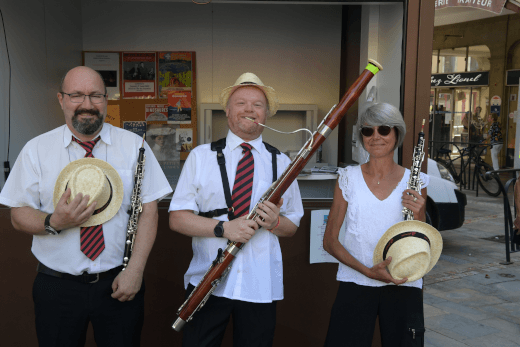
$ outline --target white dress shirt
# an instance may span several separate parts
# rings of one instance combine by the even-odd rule
[[[143,141],[139,136],[104,122],[99,139],[93,150],[94,157],[109,162],[121,176],[124,188],[124,195],[122,205],[115,216],[103,224],[105,249],[93,262],[80,251],[80,227],[63,230],[57,235],[33,235],[32,252],[41,263],[54,270],[75,275],[85,272],[94,273],[103,272],[122,264],[129,215],[130,199],[134,184],[134,176],[139,150]],[[15,163],[7,181],[0,195],[0,203],[12,207],[28,206],[49,214],[54,211],[53,194],[56,179],[63,168],[72,161],[83,158],[86,152],[78,143],[72,141],[72,131],[64,125],[31,140],[25,145]],[[160,199],[173,191],[151,150],[145,141],[145,170],[141,193],[143,204]]]
[[[373,267],[373,256],[374,250],[380,238],[390,227],[399,222],[403,221],[402,208],[402,195],[407,186],[411,171],[407,168],[401,180],[389,196],[384,200],[379,200],[369,189],[364,179],[360,165],[338,169],[339,185],[343,197],[348,204],[346,215],[346,229],[344,240],[339,240],[347,251],[360,262],[369,268]],[[369,278],[348,266],[340,262],[337,274],[338,281],[355,283],[359,285],[377,287],[395,284],[389,284]],[[422,288],[422,279],[411,282],[406,282],[399,286],[405,286]],[[429,176],[420,172],[420,178],[422,182],[422,188],[426,188],[429,183]]]
[[[282,257],[278,237],[261,227],[238,253],[232,264],[231,270],[213,293],[213,295],[250,302],[265,303],[283,299],[283,270]],[[198,213],[227,207],[220,170],[217,161],[217,152],[211,150],[209,143],[195,148],[187,158],[170,205],[169,211],[192,210]],[[209,237],[193,237],[192,246],[194,255],[184,278],[185,288],[190,283],[195,286],[199,283],[215,258],[219,248],[226,249],[228,239],[223,238]],[[272,183],[272,154],[265,148],[261,137],[247,143],[253,147],[252,152],[254,159],[254,174],[251,203],[252,208]],[[229,130],[224,153],[227,173],[231,194],[238,163],[243,156],[240,144],[245,142]],[[283,205],[280,213],[298,226],[304,212],[296,179],[283,195]],[[277,155],[277,174],[280,175],[290,162],[286,154]],[[229,221],[226,214],[213,219],[224,221]]]

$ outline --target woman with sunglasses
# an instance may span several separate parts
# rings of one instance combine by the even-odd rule
[[[380,238],[389,227],[403,220],[402,209],[406,207],[413,211],[415,220],[425,221],[426,192],[424,188],[420,194],[414,190],[406,189],[411,172],[393,161],[395,148],[402,145],[406,130],[402,115],[394,106],[384,103],[370,105],[359,117],[357,124],[363,148],[370,154],[367,162],[358,166],[350,166],[339,170],[339,175],[324,237],[324,249],[339,261],[337,279],[340,283],[336,299],[333,306],[325,346],[371,346],[375,323],[378,315],[383,346],[424,346],[424,320],[423,316],[422,279],[409,283],[407,279],[395,280],[387,270],[391,257],[378,264],[373,264],[373,252]],[[339,239],[340,228],[346,217],[346,229],[344,239]],[[425,189],[429,182],[429,177],[421,172],[421,180]]]

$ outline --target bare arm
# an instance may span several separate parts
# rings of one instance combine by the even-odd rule
[[[342,263],[370,278],[388,283],[392,282],[396,284],[403,284],[408,279],[398,280],[393,279],[386,269],[386,267],[391,261],[391,257],[381,263],[369,268],[361,263],[347,251],[339,241],[339,232],[347,211],[348,204],[344,199],[337,180],[335,188],[333,202],[330,211],[325,232],[323,244],[325,250],[337,259]]]
[[[112,297],[121,301],[132,300],[137,292],[139,291],[142,283],[143,275],[147,260],[155,240],[157,234],[158,216],[158,205],[156,201],[143,204],[143,209],[139,217],[138,226],[132,253],[127,268],[116,277],[112,285],[113,292]]]
[[[60,199],[50,219],[50,225],[55,229],[60,231],[66,229],[79,226],[88,220],[95,210],[96,202],[87,207],[89,196],[83,196],[80,192],[69,204],[67,201],[71,194],[70,189],[67,189]],[[48,235],[44,227],[44,223],[47,213],[40,211],[28,206],[11,208],[11,219],[13,226],[16,230],[24,232],[33,235]]]

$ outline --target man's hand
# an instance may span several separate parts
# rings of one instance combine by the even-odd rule
[[[231,241],[245,243],[249,241],[252,238],[259,226],[256,221],[250,220],[246,220],[245,216],[223,223],[224,232],[223,236]]]
[[[388,257],[385,261],[375,265],[369,269],[369,273],[367,277],[380,281],[387,283],[391,282],[397,285],[405,283],[408,279],[406,278],[399,280],[394,279],[387,270],[387,266],[391,263],[392,257]]]
[[[122,302],[127,301],[133,300],[135,296],[139,291],[141,287],[143,277],[143,273],[140,271],[132,271],[128,266],[125,270],[120,272],[114,280],[112,284],[113,293],[111,294],[112,298],[116,299]]]
[[[256,211],[260,218],[257,218],[256,222],[262,227],[268,230],[275,228],[278,223],[278,219],[280,212],[281,207],[283,204],[283,200],[282,197],[276,206],[273,202],[265,201],[259,204]]]
[[[71,194],[71,190],[69,187],[63,194],[58,202],[55,210],[50,219],[50,225],[58,230],[62,230],[78,226],[86,222],[92,215],[94,213],[97,202],[93,202],[90,206],[86,207],[89,200],[89,195],[84,196],[80,193],[68,204],[67,201]]]

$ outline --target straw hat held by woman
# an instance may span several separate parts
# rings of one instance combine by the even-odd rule
[[[408,278],[396,279],[391,276],[387,269],[393,260],[391,256],[379,264],[372,263],[374,250],[380,239],[390,227],[403,220],[402,210],[405,206],[413,212],[415,220],[425,222],[426,196],[425,188],[429,182],[429,177],[421,172],[422,188],[421,193],[406,188],[411,172],[393,161],[395,148],[401,146],[406,133],[405,124],[399,110],[390,104],[379,103],[370,105],[359,117],[357,127],[363,146],[370,156],[367,163],[340,169],[324,238],[324,249],[340,261],[337,277],[340,285],[332,310],[326,342],[325,346],[371,346],[376,319],[379,314],[382,342],[385,347],[407,345],[407,339],[422,345],[424,329],[422,290],[422,279],[408,283]],[[344,239],[339,240],[339,231],[346,217],[346,230]]]

